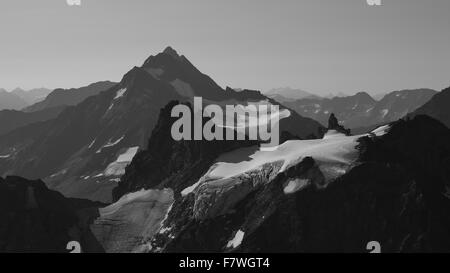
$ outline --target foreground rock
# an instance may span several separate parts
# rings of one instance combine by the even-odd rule
[[[31,181],[18,177],[8,177],[4,179],[0,178],[0,252],[70,252],[65,248],[70,241],[80,241],[84,251],[102,251],[101,247],[97,244],[95,238],[91,236],[86,224],[96,213],[96,208],[102,204],[80,199],[68,199],[59,193],[48,189],[42,181]]]
[[[224,163],[225,154],[217,159],[216,163],[205,169],[199,178],[187,175],[194,168],[186,161],[173,181],[170,176],[162,176],[146,185],[152,188],[166,187],[175,188],[175,200],[167,216],[154,236],[142,243],[141,251],[162,252],[228,252],[365,252],[368,241],[379,241],[383,252],[450,252],[450,201],[448,194],[450,173],[447,167],[450,161],[450,132],[443,124],[425,116],[419,116],[412,120],[397,122],[391,125],[381,127],[366,135],[356,136],[341,136],[331,133],[317,145],[329,148],[326,155],[316,152],[317,147],[311,150],[299,149],[298,157],[279,158],[270,156],[261,162],[256,150],[239,153],[243,160],[232,157],[229,163]],[[355,140],[354,150],[341,150],[342,145],[330,146],[326,142],[336,137]],[[127,184],[132,185],[144,166],[153,167],[142,162],[141,168],[131,168],[133,175],[121,181],[122,190]],[[188,155],[191,147],[186,146],[183,154],[172,153],[171,161],[176,161]],[[229,167],[230,177],[221,175],[220,168]],[[240,168],[255,161],[262,163],[248,168]],[[282,145],[291,145],[299,140],[292,140]],[[340,158],[347,158],[346,163],[339,162]]]

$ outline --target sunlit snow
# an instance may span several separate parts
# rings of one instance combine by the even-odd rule
[[[243,231],[239,230],[236,233],[234,238],[227,243],[227,248],[235,248],[239,246],[241,244],[245,234]]]
[[[330,131],[325,135],[323,139],[307,140],[290,140],[278,146],[272,151],[265,151],[258,149],[250,154],[248,153],[249,148],[239,149],[223,155],[217,159],[217,164],[215,164],[207,175],[209,179],[214,179],[229,178],[249,171],[257,168],[267,163],[278,161],[284,161],[283,165],[280,170],[281,173],[290,166],[298,162],[303,158],[309,156],[315,160],[320,168],[323,166],[325,170],[324,173],[327,178],[331,179],[344,173],[357,158],[358,153],[356,149],[357,142],[355,141],[362,136],[346,136],[335,131]]]
[[[174,195],[172,189],[166,189],[158,190],[154,189],[146,190],[142,189],[140,191],[129,193],[123,196],[116,202],[106,207],[99,209],[99,217],[91,224],[90,228],[93,234],[106,252],[117,252],[121,253],[128,252],[146,252],[152,249],[150,242],[152,237],[159,232],[174,202]]]
[[[114,100],[118,99],[124,95],[127,90],[127,88],[123,88],[119,90],[118,90],[115,97],[114,96]]]
[[[371,133],[375,134],[377,136],[382,136],[386,134],[389,130],[390,129],[390,125],[389,124],[387,125],[381,126],[372,131]]]
[[[301,179],[297,178],[297,179],[290,180],[286,186],[283,190],[285,194],[289,194],[294,193],[304,188],[305,187],[309,184],[309,180],[307,179]]]
[[[199,180],[199,181],[192,185],[188,187],[181,191],[181,195],[184,196],[185,196],[193,192],[197,186],[201,183],[201,180]]]
[[[117,139],[117,140],[112,142],[111,140],[107,141],[109,142],[103,146],[98,150],[97,149],[96,153],[100,153],[102,150],[103,149],[105,148],[114,146],[121,142],[124,138],[125,136],[120,137],[122,138]]]
[[[105,177],[106,176],[119,176],[125,174],[125,167],[129,165],[139,149],[138,145],[137,147],[132,147],[127,149],[124,153],[120,154],[116,160],[108,165],[104,172]]]
[[[168,189],[158,190],[154,190],[150,189],[150,190],[141,189],[140,191],[129,193],[123,196],[116,202],[106,207],[99,209],[100,216],[103,217],[111,215],[115,213],[119,210],[128,205],[134,203],[153,201],[157,201],[160,202],[165,203],[173,199],[173,195],[172,190]]]

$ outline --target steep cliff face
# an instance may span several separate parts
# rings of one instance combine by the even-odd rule
[[[208,168],[206,163],[194,175],[190,176],[194,171],[187,156],[200,147],[187,143],[177,147],[184,153],[169,153],[178,155],[173,160],[186,159],[179,169],[168,176],[163,172],[151,179],[155,169],[164,169],[169,162],[162,158],[158,165],[154,165],[149,153],[145,162],[143,152],[135,158],[139,165],[131,164],[120,186],[122,192],[137,190],[141,186],[156,188],[170,188],[175,190],[174,200],[164,219],[159,221],[160,228],[137,243],[139,251],[174,252],[206,251],[269,252],[365,252],[368,241],[379,241],[383,252],[433,252],[450,251],[450,206],[449,189],[450,131],[440,123],[425,116],[419,116],[412,120],[400,121],[376,130],[371,134],[352,137],[333,134],[325,136],[323,140],[306,141],[309,150],[302,146],[304,141],[289,141],[279,147],[291,150],[296,142],[302,152],[292,153],[285,158],[277,158],[273,153],[268,161],[256,151],[249,152],[250,147],[239,149],[248,160],[224,163],[219,161]],[[352,149],[341,149],[343,143],[349,145],[355,140],[356,158]],[[230,177],[221,177],[221,169],[225,166],[232,171]],[[262,163],[256,167],[241,168],[254,160]],[[149,168],[145,175],[140,174],[145,168]]]
[[[127,167],[126,172],[118,186],[113,190],[114,200],[118,200],[123,194],[130,192],[137,191],[143,188],[171,188],[178,194],[185,188],[196,182],[208,169],[214,161],[216,157],[225,152],[238,148],[257,144],[256,141],[184,141],[175,141],[171,135],[171,129],[172,125],[178,118],[171,118],[171,109],[180,102],[172,101],[160,111],[160,118],[149,140],[147,150],[137,154],[132,163]]]

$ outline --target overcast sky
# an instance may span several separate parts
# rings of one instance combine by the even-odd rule
[[[276,87],[289,86],[321,94],[332,92],[353,93],[359,91],[377,93],[409,88],[429,87],[440,90],[450,85],[450,0],[384,0],[381,7],[369,7],[365,0],[163,0],[82,0],[81,6],[69,6],[65,0],[0,0],[0,87],[9,89],[19,86],[26,88],[39,87],[77,87],[101,80],[118,81],[133,66],[142,64],[149,55],[154,55],[170,45],[186,57],[203,72],[211,76],[219,85],[264,90]]]

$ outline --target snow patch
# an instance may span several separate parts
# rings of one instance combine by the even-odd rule
[[[67,173],[67,169],[64,169],[60,171],[51,175],[50,178],[52,178],[58,176],[63,175]]]
[[[95,139],[89,144],[88,149],[92,148],[93,144],[94,145],[96,141],[96,139]]]
[[[325,176],[326,180],[329,181],[345,173],[356,160],[359,152],[356,150],[357,140],[364,135],[352,136],[347,136],[331,129],[322,139],[306,140],[291,140],[277,146],[272,151],[267,151],[260,148],[255,151],[251,150],[240,149],[224,154],[217,159],[217,162],[211,169],[202,179],[206,181],[233,177],[256,169],[265,164],[282,160],[283,164],[279,172],[283,172],[292,165],[298,163],[302,158],[310,156],[314,159]]]
[[[111,104],[105,113],[105,114],[109,112],[114,106],[114,102],[111,103]]]
[[[111,215],[115,213],[122,208],[132,203],[139,203],[144,202],[155,201],[165,203],[169,202],[173,197],[173,193],[171,189],[155,190],[151,189],[149,190],[141,189],[140,191],[129,193],[123,196],[116,202],[106,207],[99,209],[100,216],[103,217]]]
[[[383,119],[389,112],[389,110],[388,109],[384,109],[380,111],[380,112],[382,116]]]
[[[386,134],[386,132],[387,134],[390,128],[390,125],[389,124],[387,125],[381,126],[372,131],[371,133],[375,134],[377,136],[382,136]]]
[[[251,128],[261,126],[269,125],[273,126],[277,120],[278,122],[285,118],[289,117],[292,113],[287,109],[280,109],[275,112],[271,112],[271,104],[267,105],[267,109],[263,109],[259,107],[256,107],[257,113],[256,111],[255,115],[249,116],[246,114],[239,114],[236,119],[236,124],[233,126],[228,126],[225,124],[226,120],[231,120],[235,119],[231,116],[227,116],[227,114],[235,114],[231,113],[224,112],[225,117],[218,117],[214,116],[212,119],[217,126],[223,128],[228,128],[236,130],[239,128]],[[239,105],[236,107],[241,109],[244,113],[245,109],[243,105]],[[204,109],[209,115],[208,109]]]
[[[127,90],[127,88],[121,88],[123,89],[119,89],[117,92],[115,98],[114,96],[114,100],[121,98],[123,95],[124,97],[124,95]]]
[[[307,179],[302,179],[296,178],[298,179],[290,180],[286,186],[283,191],[284,191],[285,194],[289,194],[294,193],[304,188],[308,185],[309,185],[309,180]]]
[[[158,190],[154,189],[146,190],[142,190],[124,195],[116,202],[106,207],[99,209],[99,217],[90,225],[91,231],[103,248],[108,253],[112,252],[123,253],[146,252],[152,249],[151,243],[154,236],[159,232],[161,225],[174,201],[174,192],[170,189],[166,189]]]
[[[201,182],[201,180],[199,180],[199,181],[192,185],[188,187],[181,191],[181,195],[184,196],[185,196],[193,192]]]
[[[173,202],[168,209],[164,218],[161,222],[160,226],[160,230],[159,233],[162,234],[168,232],[170,232],[172,229],[172,227],[163,227],[165,223],[168,218],[169,214],[172,209],[173,205]]]
[[[12,156],[9,154],[7,155],[0,155],[0,159],[6,159]]]
[[[105,177],[106,176],[120,176],[124,174],[125,174],[125,169],[131,162],[138,151],[139,150],[139,146],[135,146],[137,147],[132,147],[127,149],[124,153],[120,154],[116,160],[108,165],[104,172]]]
[[[113,142],[111,142],[111,138],[108,142],[108,143],[103,146],[98,150],[97,149],[96,153],[101,153],[104,148],[111,147],[116,145],[121,142],[124,138],[126,136],[122,136],[122,137]]]
[[[239,230],[238,230],[235,235],[234,238],[227,243],[227,248],[236,248],[241,244],[245,234],[243,231]]]

